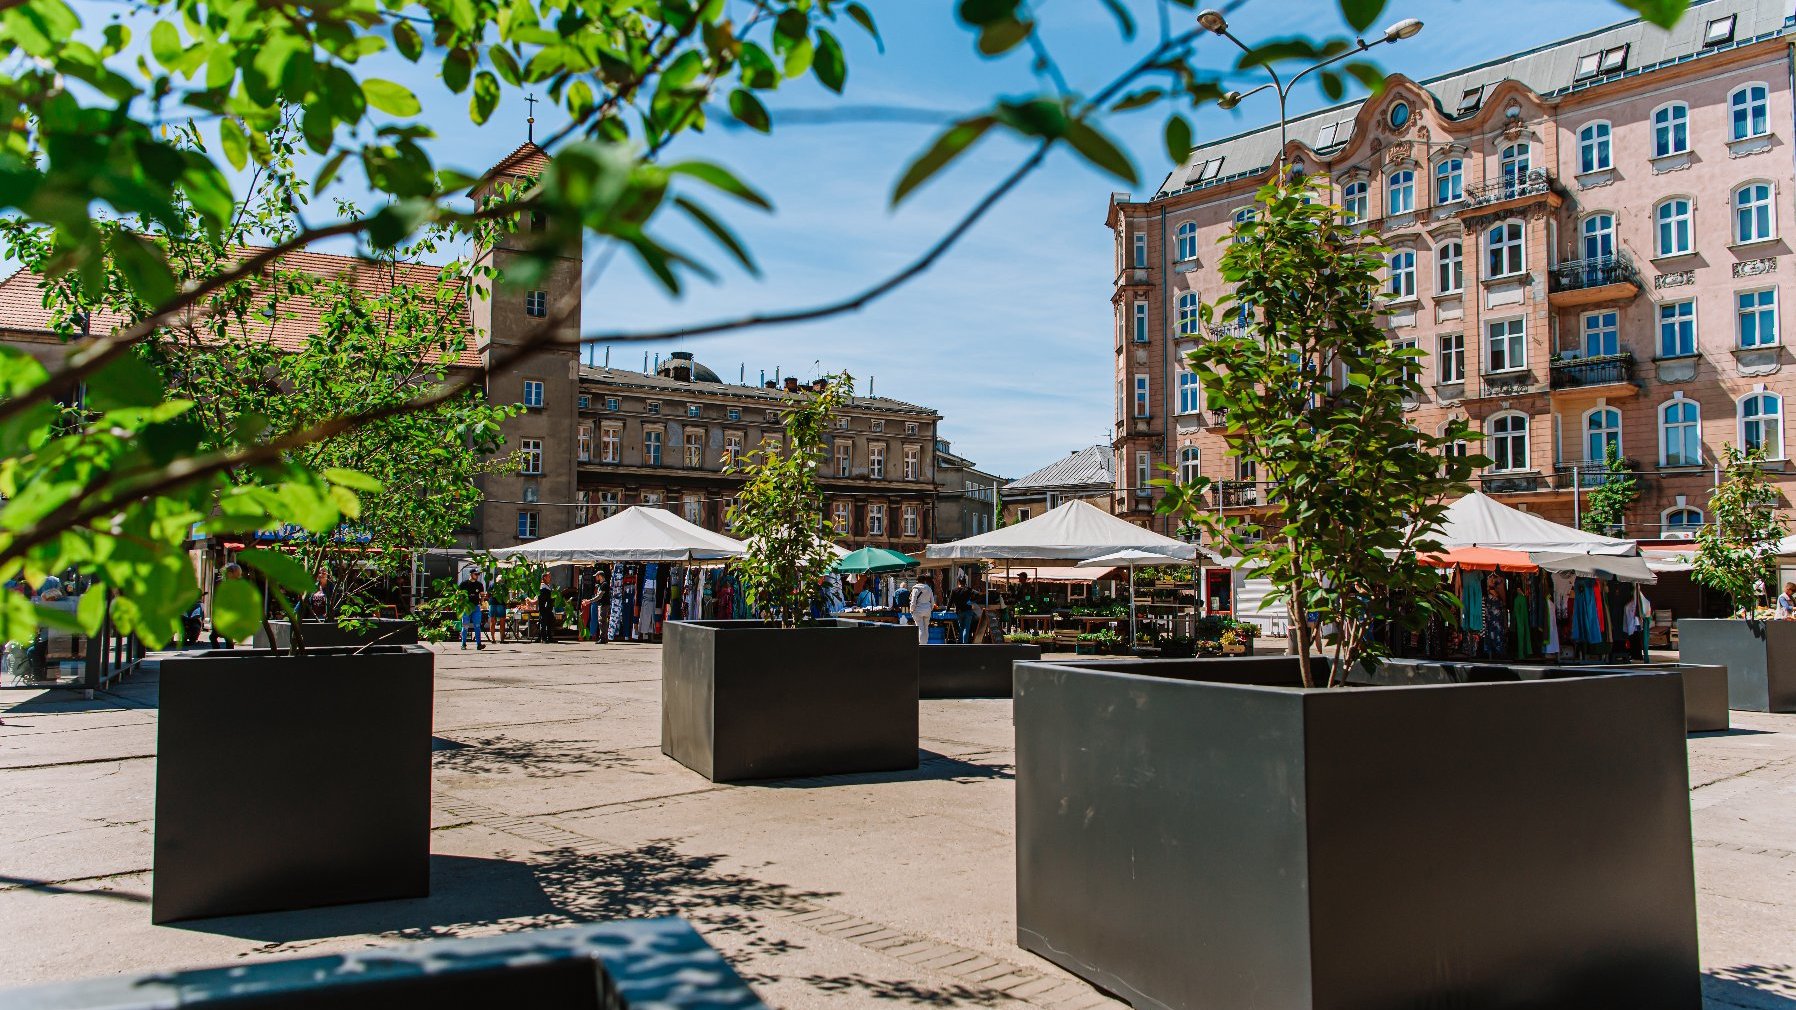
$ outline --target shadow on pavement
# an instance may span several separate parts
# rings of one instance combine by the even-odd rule
[[[919,768],[887,772],[860,773],[800,778],[759,780],[742,784],[751,787],[774,788],[817,788],[847,785],[919,781],[937,781],[964,784],[992,780],[1012,780],[1016,777],[1014,763],[983,763],[944,755],[926,750],[919,750]]]
[[[1741,965],[1708,970],[1704,975],[1702,985],[1705,1010],[1796,1010],[1796,967],[1789,965]]]
[[[143,892],[115,890],[95,887],[74,887],[42,880],[0,874],[0,889],[15,888],[49,894],[78,894],[84,896],[147,904],[151,898]]]
[[[471,774],[497,774],[520,773],[532,778],[555,778],[602,769],[628,769],[638,764],[640,759],[620,752],[597,749],[590,740],[524,740],[498,734],[457,740],[443,737],[433,737],[433,769]]]

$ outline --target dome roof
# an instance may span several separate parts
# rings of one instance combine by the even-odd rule
[[[722,383],[721,379],[713,370],[693,360],[693,355],[689,352],[673,352],[656,368],[656,374],[665,377],[697,382]],[[690,374],[684,377],[676,372],[690,369]]]

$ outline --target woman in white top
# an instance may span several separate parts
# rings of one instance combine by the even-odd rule
[[[920,645],[928,645],[931,615],[935,606],[935,596],[929,576],[921,576],[913,587],[910,603],[912,617],[918,628]]]

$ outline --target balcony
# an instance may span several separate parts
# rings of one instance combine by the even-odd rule
[[[1586,490],[1603,486],[1611,480],[1633,476],[1639,472],[1639,465],[1636,460],[1624,459],[1625,472],[1621,474],[1610,474],[1605,460],[1566,461],[1558,463],[1555,468],[1558,476],[1557,487],[1568,490],[1574,486]]]
[[[1477,476],[1472,479],[1478,491],[1491,495],[1502,494],[1531,493],[1549,490],[1553,487],[1551,478],[1536,472],[1520,472]]]
[[[1517,397],[1547,391],[1548,385],[1540,381],[1533,367],[1490,374],[1481,374],[1475,383],[1467,385],[1467,399],[1491,399]]]
[[[1625,253],[1562,262],[1554,267],[1549,276],[1549,304],[1556,309],[1626,302],[1637,296],[1642,289],[1639,273],[1631,258]]]
[[[1492,182],[1466,187],[1464,201],[1459,213],[1484,215],[1512,206],[1544,199],[1557,203],[1559,199],[1550,173],[1544,169],[1533,169],[1523,173],[1507,175]]]
[[[1211,324],[1204,327],[1206,334],[1213,338],[1246,336],[1252,332],[1252,323],[1241,320],[1234,320],[1225,322]]]
[[[1120,270],[1115,279],[1114,284],[1118,287],[1134,287],[1147,286],[1151,284],[1151,268],[1145,267],[1129,266]]]
[[[1629,351],[1616,354],[1593,357],[1571,358],[1553,361],[1550,366],[1550,385],[1554,391],[1575,390],[1592,390],[1602,387],[1626,386],[1623,390],[1603,390],[1608,395],[1638,391],[1633,385],[1634,359]]]
[[[1225,480],[1218,484],[1218,500],[1220,508],[1234,508],[1255,507],[1263,504],[1265,497],[1258,482],[1243,480]]]

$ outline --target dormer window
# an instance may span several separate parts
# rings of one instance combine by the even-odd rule
[[[647,413],[651,415],[659,415],[661,411],[661,405],[659,401],[648,401],[646,405]]]
[[[1330,123],[1321,127],[1317,141],[1317,148],[1324,148],[1334,145],[1339,128],[1340,123]]]
[[[1598,73],[1601,59],[1601,53],[1589,53],[1580,57],[1576,66],[1575,79],[1579,80],[1594,76]]]
[[[1625,69],[1630,45],[1624,45],[1603,50],[1599,71],[1604,74],[1618,73]]]
[[[1475,111],[1480,107],[1483,93],[1483,86],[1465,89],[1462,94],[1458,109],[1459,114],[1465,114]]]
[[[1736,15],[1731,14],[1708,21],[1705,29],[1703,46],[1713,46],[1725,44],[1732,41],[1734,37],[1736,21]]]
[[[871,430],[876,433],[883,433],[884,429],[884,420],[873,420],[871,423]]]
[[[1195,185],[1214,180],[1219,176],[1221,167],[1224,159],[1219,157],[1200,162],[1193,167],[1186,180],[1186,185]]]

